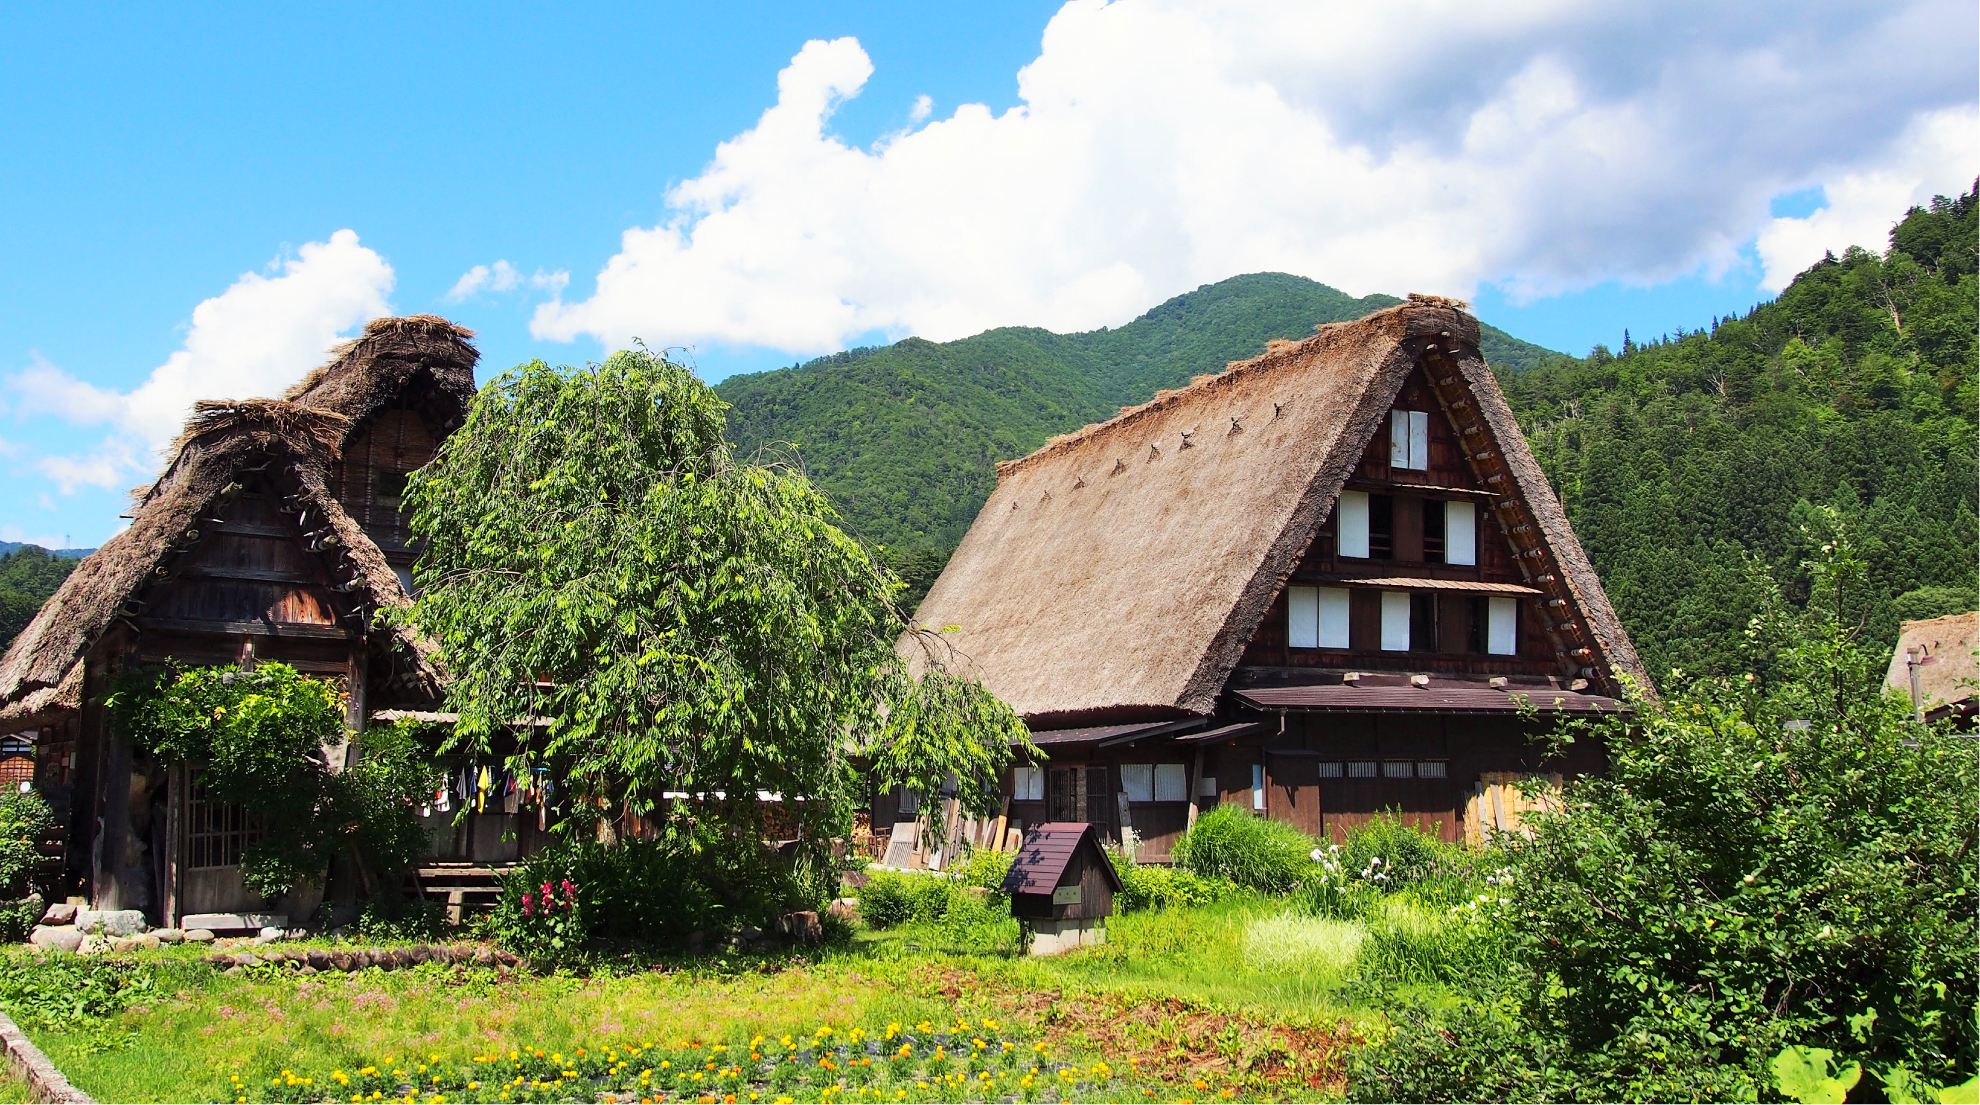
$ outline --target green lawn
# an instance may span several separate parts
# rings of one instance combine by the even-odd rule
[[[1014,923],[906,926],[814,954],[624,965],[586,977],[523,975],[500,981],[492,972],[435,967],[302,977],[264,968],[230,977],[182,954],[153,953],[155,988],[111,1026],[31,1033],[74,1082],[100,1100],[390,1100],[402,1081],[438,1086],[445,1100],[641,1100],[667,1093],[666,1100],[909,1100],[1326,1100],[1340,1095],[1343,1052],[1361,1021],[1380,1014],[1346,1002],[1342,962],[1288,954],[1273,926],[1283,907],[1253,899],[1112,918],[1107,945],[1045,960],[1017,954]],[[781,1072],[768,1083],[724,1073],[733,1066]],[[879,1058],[863,1065],[871,1039]]]

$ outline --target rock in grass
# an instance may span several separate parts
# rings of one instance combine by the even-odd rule
[[[41,919],[41,924],[47,926],[68,926],[74,923],[79,908],[76,904],[68,902],[60,902],[49,905]]]
[[[318,970],[323,970],[331,967],[331,954],[323,949],[316,948],[307,950],[304,954],[307,965]]]
[[[150,935],[155,936],[161,943],[170,945],[179,943],[185,939],[185,934],[178,928],[164,928],[155,930]]]
[[[235,954],[232,958],[235,965],[243,968],[257,965],[264,961],[248,951]]]
[[[135,945],[147,949],[156,949],[162,945],[162,940],[156,935],[152,933],[143,933],[134,938]]]
[[[184,938],[187,942],[196,943],[212,943],[215,939],[215,934],[210,930],[201,928],[184,932]]]
[[[329,963],[342,973],[363,967],[361,962],[354,963],[354,958],[351,952],[343,950],[328,952]]]
[[[237,965],[227,968],[222,974],[233,976],[239,976],[245,973],[243,967]]]
[[[28,942],[33,946],[63,953],[77,953],[84,936],[83,932],[72,925],[51,926],[44,925],[35,928],[30,935]]]

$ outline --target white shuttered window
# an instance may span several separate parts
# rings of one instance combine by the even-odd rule
[[[1391,430],[1391,467],[1422,470],[1428,468],[1428,412],[1419,411],[1393,410]]]
[[[1476,532],[1476,505],[1468,501],[1450,501],[1445,503],[1445,563],[1453,565],[1475,565],[1477,561]]]
[[[1369,497],[1366,492],[1345,491],[1340,494],[1336,509],[1338,554],[1344,557],[1367,558],[1369,554]]]
[[[1293,648],[1319,648],[1318,588],[1294,586],[1288,590],[1288,645]]]
[[[1380,646],[1383,651],[1409,651],[1411,639],[1411,597],[1408,593],[1383,591],[1381,595],[1381,629]]]
[[[1317,601],[1318,613],[1318,647],[1345,649],[1350,647],[1349,628],[1349,591],[1341,588],[1319,588]]]
[[[1349,648],[1349,606],[1348,591],[1340,588],[1320,588],[1295,586],[1288,589],[1288,645],[1294,648]]]
[[[1041,767],[1020,765],[1013,769],[1013,783],[1012,798],[1016,801],[1042,801],[1044,797],[1044,771]]]
[[[1154,800],[1153,766],[1148,764],[1123,764],[1120,769],[1123,789],[1130,802],[1148,802]]]
[[[1503,597],[1491,597],[1488,603],[1487,653],[1495,655],[1517,655],[1517,599]]]
[[[1157,764],[1154,770],[1154,802],[1179,802],[1187,800],[1187,782],[1185,765],[1180,764]]]

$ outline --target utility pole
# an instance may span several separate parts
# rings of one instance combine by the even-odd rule
[[[1920,670],[1923,666],[1936,663],[1937,658],[1929,654],[1923,646],[1915,646],[1906,650],[1910,694],[1914,710],[1915,719],[1922,723],[1925,719],[1925,711]]]

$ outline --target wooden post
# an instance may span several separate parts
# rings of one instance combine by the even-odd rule
[[[1200,799],[1198,792],[1202,776],[1204,752],[1200,745],[1196,750],[1192,769],[1188,785],[1188,804],[1185,831],[1193,827],[1198,815],[1198,806]]]
[[[991,843],[991,850],[996,851],[1004,850],[1009,811],[1011,802],[1011,795],[1005,794],[1000,812],[994,823],[994,832]]]

